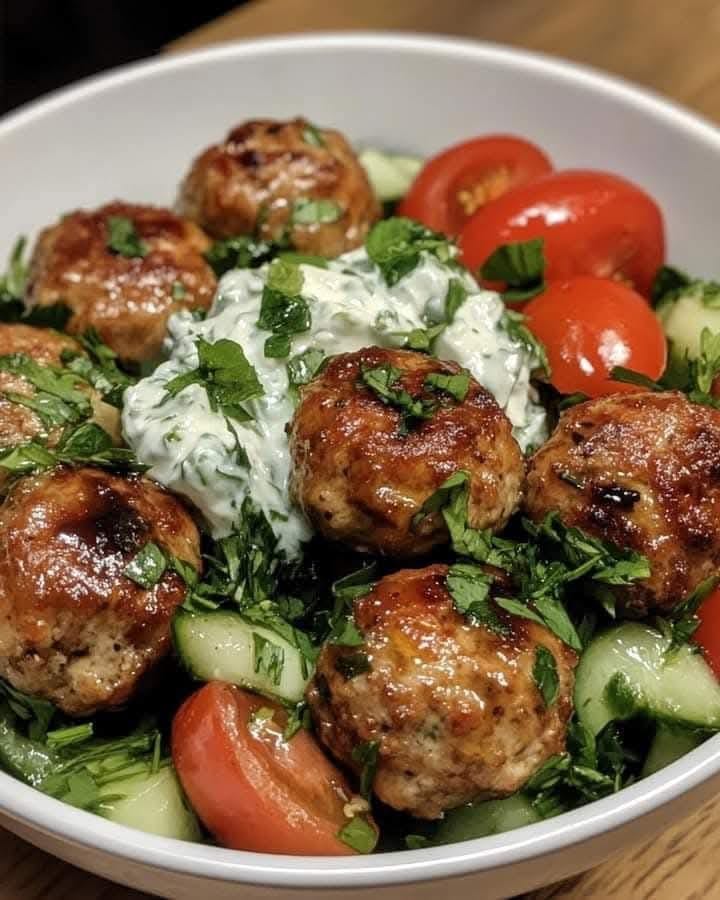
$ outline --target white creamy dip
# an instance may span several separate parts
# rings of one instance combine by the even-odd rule
[[[263,348],[269,332],[256,327],[268,265],[256,270],[232,270],[221,279],[213,306],[204,321],[196,321],[188,312],[179,313],[170,320],[168,344],[170,359],[125,393],[123,417],[124,435],[142,463],[151,467],[149,475],[191,501],[204,516],[215,538],[229,534],[237,521],[244,498],[249,495],[265,513],[289,557],[297,556],[301,542],[310,537],[310,528],[301,512],[291,505],[288,494],[290,459],[285,428],[295,409],[284,359],[265,358]],[[290,358],[311,348],[332,355],[374,345],[402,347],[407,332],[442,320],[449,280],[460,278],[469,295],[434,345],[437,357],[458,362],[495,396],[513,424],[515,437],[523,448],[539,443],[545,436],[545,415],[528,381],[537,361],[524,343],[511,337],[504,327],[504,306],[498,294],[480,289],[472,277],[424,252],[420,264],[390,288],[362,248],[330,262],[326,268],[302,264],[303,295],[313,319],[309,330],[293,337]],[[212,412],[205,389],[195,383],[171,398],[164,389],[170,379],[199,365],[195,343],[200,336],[211,343],[226,337],[241,345],[265,389],[264,396],[244,403],[254,420],[229,426],[222,412]],[[249,467],[238,461],[238,441],[246,453]]]

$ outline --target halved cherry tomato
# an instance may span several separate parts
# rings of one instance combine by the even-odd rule
[[[192,695],[175,715],[172,731],[172,756],[179,778],[192,806],[209,831],[226,847],[255,851],[303,855],[346,855],[355,852],[337,837],[338,831],[349,821],[343,809],[353,795],[344,777],[326,757],[310,734],[302,729],[288,741],[282,738],[288,716],[280,705],[223,682],[211,682]]]
[[[665,337],[659,321],[642,296],[616,281],[585,276],[578,276],[567,280],[551,282],[542,293],[530,301],[524,309],[528,328],[545,344],[552,372],[551,383],[563,393],[581,392],[593,397],[618,392],[639,390],[635,385],[609,380],[610,370],[616,366],[632,369],[655,380],[664,372],[667,351]]]
[[[487,203],[515,187],[553,170],[551,162],[538,147],[520,138],[503,135],[492,135],[473,139],[453,146],[427,161],[398,207],[398,214],[418,220],[430,228],[451,235],[458,234],[471,215]]]
[[[699,609],[698,614],[700,625],[694,635],[694,641],[702,648],[704,656],[716,676],[720,680],[720,587],[718,587],[705,599]]]
[[[562,171],[545,176],[517,188],[478,211],[465,226],[460,239],[463,262],[472,270],[477,270],[499,245],[543,237],[547,263],[546,276],[549,280],[582,275],[610,278],[626,283],[645,296],[649,296],[654,276],[665,259],[664,225],[660,209],[652,198],[636,185],[615,175],[592,171]]]

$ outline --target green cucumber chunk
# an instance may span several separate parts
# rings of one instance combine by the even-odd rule
[[[175,616],[173,622],[173,634],[175,646],[185,666],[193,677],[202,681],[222,680],[280,700],[296,703],[302,699],[311,673],[311,666],[296,647],[269,628],[250,623],[238,613],[225,610],[196,614],[180,610]]]
[[[501,833],[540,821],[541,817],[535,810],[527,797],[519,792],[506,798],[476,802],[448,811],[444,817],[431,841],[432,844],[449,844]]]
[[[598,734],[607,723],[616,719],[626,719],[643,712],[658,720],[698,728],[713,730],[720,729],[720,685],[700,653],[688,644],[670,650],[670,639],[655,629],[641,623],[625,623],[603,632],[594,639],[585,651],[576,670],[575,706],[580,722],[594,734]]]
[[[147,769],[114,781],[104,782],[100,792],[100,800],[97,810],[99,814],[113,822],[154,834],[189,841],[200,841],[202,836],[198,820],[187,804],[173,767],[167,764],[154,773]]]
[[[682,358],[686,354],[692,359],[699,357],[701,334],[707,328],[714,334],[720,331],[720,298],[717,294],[713,295],[712,305],[709,301],[701,281],[691,285],[679,297],[659,303],[656,311],[675,352]]]
[[[373,189],[381,202],[390,202],[399,200],[406,194],[410,186],[423,165],[423,160],[419,158],[388,153],[371,148],[367,148],[360,153],[359,159],[367,174]]]
[[[646,777],[666,767],[700,745],[705,739],[707,735],[685,729],[672,727],[664,723],[659,723],[657,730],[641,772],[641,777]]]

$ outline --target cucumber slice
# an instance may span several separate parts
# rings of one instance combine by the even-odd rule
[[[202,837],[197,818],[187,804],[173,767],[169,764],[152,773],[147,768],[136,775],[126,776],[116,781],[105,782],[101,789],[101,797],[98,813],[113,822],[154,834],[190,841],[198,841]]]
[[[661,320],[666,334],[672,343],[674,351],[682,357],[687,353],[692,360],[700,355],[700,338],[704,328],[709,328],[712,333],[720,332],[720,306],[708,305],[704,299],[705,295],[701,281],[688,287],[687,291],[677,298],[660,304],[656,311]]]
[[[175,646],[185,666],[193,677],[201,681],[223,680],[268,696],[295,703],[301,700],[311,674],[311,666],[296,647],[271,629],[250,623],[238,613],[222,610],[197,614],[180,610],[173,619],[173,634]]]
[[[659,723],[657,730],[641,772],[641,777],[646,777],[660,770],[683,756],[698,746],[704,741],[706,736],[699,733],[679,728],[674,728],[664,723]]]
[[[477,802],[451,810],[446,813],[434,836],[431,840],[431,844],[448,844],[501,833],[540,821],[541,817],[535,810],[529,800],[522,794],[518,793],[502,799]]]
[[[359,159],[366,172],[376,194],[381,202],[391,202],[401,199],[407,192],[412,182],[422,167],[424,161],[420,158],[393,154],[380,151],[376,149],[368,148],[360,153]]]
[[[576,672],[575,707],[581,723],[596,735],[610,720],[630,718],[634,714],[643,712],[657,719],[688,726],[714,730],[720,728],[720,686],[702,656],[687,644],[668,652],[671,640],[651,627],[637,623],[625,623],[602,633],[594,639],[583,654]]]

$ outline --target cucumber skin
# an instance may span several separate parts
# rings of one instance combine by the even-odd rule
[[[203,675],[198,674],[197,669],[190,660],[184,648],[186,637],[183,632],[183,626],[189,619],[202,620],[211,617],[225,617],[236,620],[251,632],[271,632],[271,629],[258,627],[246,621],[240,613],[224,609],[213,610],[206,613],[193,613],[181,609],[176,612],[171,622],[171,632],[176,655],[183,667],[192,679],[196,681],[208,681]],[[220,672],[216,679],[227,681],[241,687],[255,692],[282,703],[287,701],[296,703],[303,699],[306,685],[312,672],[308,670],[308,676],[298,688],[289,694],[276,692],[258,686],[258,680],[247,679],[241,682],[229,677],[225,679]],[[300,651],[290,645],[278,635],[273,640],[299,655]]]
[[[688,645],[681,646],[666,658],[663,648],[669,647],[669,640],[654,629],[639,623],[624,623],[597,635],[585,651],[577,668],[574,700],[577,714],[582,724],[596,735],[610,721],[642,713],[660,722],[694,728],[713,730],[720,729],[720,686],[701,656]],[[623,707],[615,707],[607,696],[606,687],[618,674],[624,684]],[[688,678],[703,696],[703,704],[697,703],[697,692],[682,690]],[[644,662],[633,662],[628,655],[630,648],[637,654],[638,648],[646,654]],[[688,705],[683,712],[683,698]],[[642,675],[640,679],[633,677],[633,673]]]
[[[521,794],[515,794],[505,798],[476,802],[446,812],[443,820],[429,842],[434,845],[449,844],[506,832],[541,820],[541,816],[537,813],[528,799]]]

